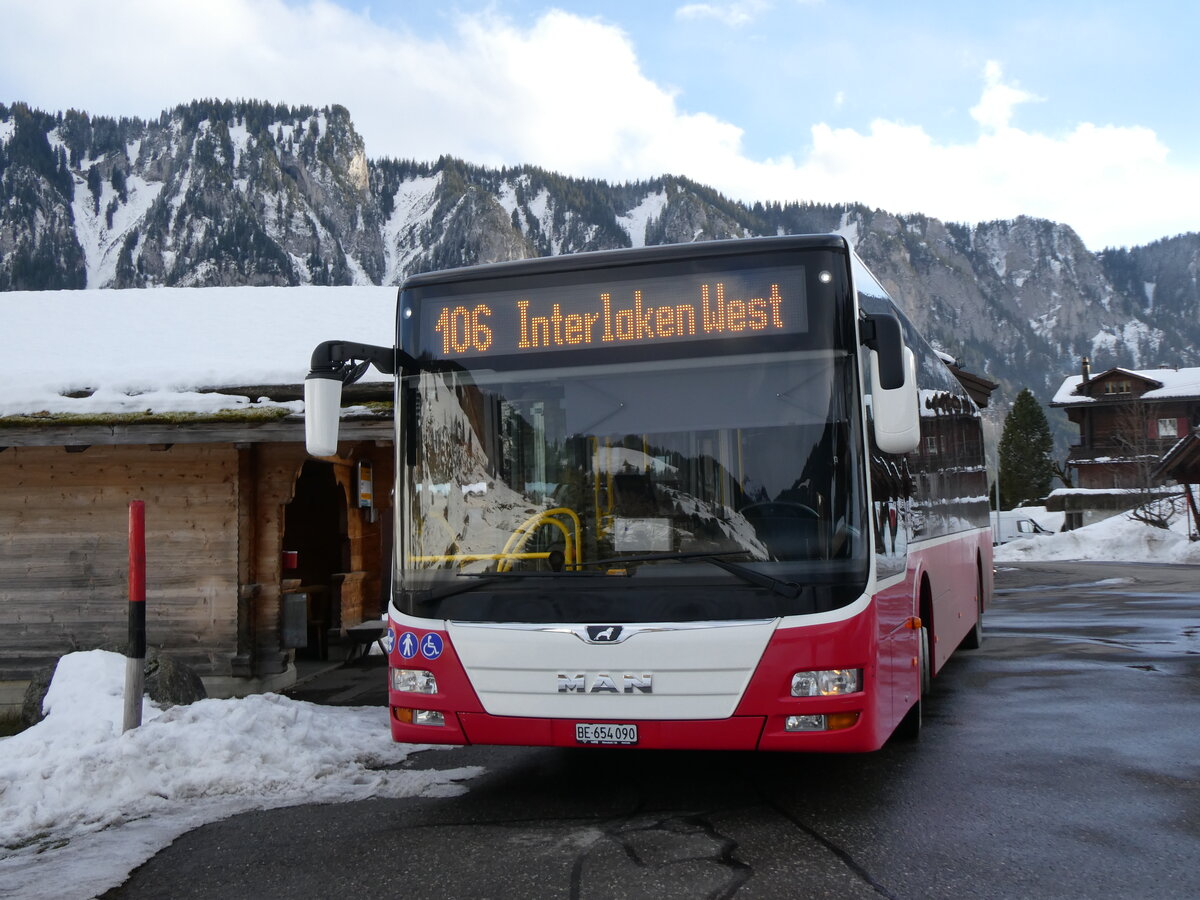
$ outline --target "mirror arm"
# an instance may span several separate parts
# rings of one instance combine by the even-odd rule
[[[318,345],[311,355],[309,377],[341,380],[344,385],[352,384],[360,379],[371,365],[384,374],[394,375],[399,367],[415,367],[415,360],[401,349],[343,341],[327,341]]]

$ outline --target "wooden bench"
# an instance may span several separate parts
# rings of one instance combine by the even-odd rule
[[[386,649],[382,643],[387,630],[386,622],[379,620],[369,620],[345,629],[349,645],[346,659],[347,663],[357,660],[365,659],[369,655],[371,643],[375,643],[386,654]]]

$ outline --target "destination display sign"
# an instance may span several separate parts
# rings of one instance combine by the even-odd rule
[[[808,329],[803,266],[734,269],[720,272],[659,275],[551,286],[539,285],[424,299],[421,305],[421,350],[437,358],[462,358],[480,356],[506,356],[559,351],[802,333]]]

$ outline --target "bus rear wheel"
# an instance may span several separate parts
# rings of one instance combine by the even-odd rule
[[[982,564],[977,561],[977,575],[976,604],[977,617],[972,628],[962,640],[961,645],[964,649],[978,649],[982,646],[983,634],[982,625],[983,603],[983,585]]]

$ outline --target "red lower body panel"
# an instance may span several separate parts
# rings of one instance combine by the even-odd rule
[[[392,738],[398,742],[421,744],[468,744],[573,747],[636,747],[644,749],[757,750],[800,752],[863,752],[879,748],[892,724],[884,721],[890,707],[880,710],[881,701],[890,702],[890,691],[879,697],[872,615],[860,615],[845,621],[807,628],[782,630],[772,639],[733,716],[725,719],[705,720],[604,719],[582,715],[577,718],[541,718],[491,715],[484,710],[466,676],[448,633],[438,633],[445,649],[436,660],[407,661],[399,657],[399,645],[393,653],[392,665],[435,668],[440,692],[429,697],[390,691]],[[800,669],[863,668],[865,685],[861,693],[835,698],[797,698],[789,696],[791,673]],[[578,743],[575,728],[580,723],[637,724],[638,741],[630,745]],[[857,713],[854,725],[834,731],[790,732],[784,729],[788,715]],[[434,709],[443,712],[443,725],[416,725],[397,716],[398,708]],[[416,635],[423,644],[425,632]]]
[[[577,743],[575,732],[576,720],[504,717],[491,716],[485,713],[447,714],[446,726],[437,727],[410,725],[392,721],[392,737],[398,742],[421,744],[468,744],[530,746],[587,747],[602,749],[657,749],[752,750],[791,752],[861,752],[875,749],[878,741],[871,723],[862,719],[856,725],[843,730],[824,732],[787,732],[784,727],[786,716],[736,716],[723,720],[695,721],[638,721],[638,743],[633,745],[598,745]]]

